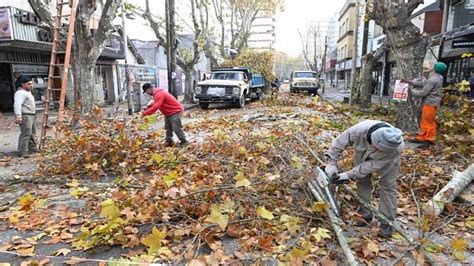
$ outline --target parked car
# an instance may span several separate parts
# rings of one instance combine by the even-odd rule
[[[265,78],[259,73],[252,72],[250,68],[246,67],[235,67],[233,68],[223,68],[213,69],[209,79],[198,83],[195,89],[195,99],[199,101],[199,106],[203,109],[208,109],[210,103],[232,103],[241,108],[245,106],[246,100],[250,99],[257,100],[262,98],[265,86]]]
[[[290,92],[295,92],[306,91],[313,94],[317,94],[317,90],[321,87],[318,80],[318,76],[317,72],[311,71],[293,71],[291,75],[290,82]]]

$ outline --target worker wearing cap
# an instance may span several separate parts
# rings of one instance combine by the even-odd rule
[[[437,131],[436,117],[437,111],[440,105],[442,96],[443,78],[442,74],[447,71],[447,67],[444,63],[438,62],[432,67],[428,79],[424,80],[415,80],[409,81],[401,80],[411,85],[410,92],[414,97],[421,98],[422,104],[422,115],[420,125],[420,131],[415,140],[411,140],[409,142],[418,143],[418,148],[427,148],[434,144],[436,139]]]
[[[333,177],[333,183],[337,184],[354,180],[356,181],[358,195],[368,203],[370,203],[372,191],[372,173],[377,172],[380,176],[380,198],[379,211],[383,214],[390,220],[394,220],[396,216],[397,206],[397,179],[400,169],[401,156],[404,145],[402,131],[383,121],[371,120],[366,120],[355,125],[346,130],[338,137],[334,141],[326,154],[328,164],[325,169],[329,177]],[[354,153],[353,160],[355,167],[349,171],[337,174],[339,173],[337,162],[341,159],[343,151],[351,145],[354,149]],[[356,223],[357,226],[363,226],[369,224],[372,220],[373,216],[370,210],[366,209],[361,206],[358,211],[365,221]],[[389,225],[382,222],[379,234],[384,237],[391,237],[392,233],[392,229]]]

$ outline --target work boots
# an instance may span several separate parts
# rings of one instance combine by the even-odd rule
[[[382,223],[380,226],[380,228],[379,235],[385,238],[391,238],[392,236],[392,232],[393,230],[391,226],[387,224]]]
[[[358,227],[362,227],[366,226],[370,224],[373,218],[373,217],[371,214],[370,216],[362,215],[362,218],[360,218],[355,222],[354,226]]]

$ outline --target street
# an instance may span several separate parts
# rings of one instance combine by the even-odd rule
[[[428,0],[382,1],[337,0],[327,1],[291,0],[10,0],[0,4],[0,266],[99,265],[238,265],[368,265],[474,265],[474,30],[473,1]]]
[[[298,175],[312,175],[299,165],[306,166],[313,164],[313,159],[304,157],[304,150],[294,138],[306,140],[322,149],[328,145],[337,132],[347,126],[347,118],[331,111],[334,107],[323,102],[316,102],[305,94],[291,94],[281,91],[276,102],[267,99],[262,102],[251,102],[243,109],[218,106],[206,111],[195,108],[185,112],[183,122],[190,144],[186,149],[163,148],[163,122],[161,118],[149,125],[145,132],[138,134],[131,132],[128,139],[141,142],[145,150],[136,150],[131,142],[124,152],[128,159],[113,163],[116,146],[110,146],[104,138],[109,133],[86,133],[82,138],[95,138],[95,146],[107,145],[112,153],[104,153],[92,147],[82,147],[90,151],[89,155],[76,151],[61,152],[55,155],[45,151],[28,159],[2,157],[2,203],[0,217],[0,237],[3,247],[14,252],[0,254],[0,260],[16,264],[25,260],[14,255],[33,247],[35,256],[30,261],[48,260],[52,264],[67,262],[98,263],[105,260],[111,262],[123,256],[144,262],[149,260],[140,249],[135,234],[140,235],[152,229],[149,221],[158,226],[166,226],[168,219],[176,219],[177,230],[187,230],[183,226],[194,219],[180,218],[179,209],[156,213],[158,220],[147,218],[147,204],[134,211],[126,208],[118,193],[126,193],[132,196],[138,193],[158,193],[156,200],[166,201],[184,197],[190,199],[180,204],[194,204],[204,199],[194,194],[205,188],[214,189],[235,183],[231,169],[246,169],[248,188],[236,189],[233,196],[220,195],[236,204],[257,204],[271,199],[272,204],[265,207],[279,217],[288,216],[300,220],[312,215],[308,209],[311,205],[305,198]],[[123,215],[128,217],[125,226],[103,233],[120,243],[117,233],[126,234],[128,239],[121,245],[108,246],[98,234],[97,245],[77,239],[83,229],[105,221],[94,215],[96,208],[112,197]],[[241,241],[229,230],[227,235],[216,242],[198,245],[190,238],[183,236],[183,242],[168,243],[173,250],[183,244],[194,246],[193,256],[206,258],[216,250],[223,250],[221,261],[231,262],[233,257],[250,259],[260,255],[242,252],[243,247],[259,239]],[[397,237],[388,241],[378,238],[367,239],[360,243],[353,242],[354,246],[377,245],[377,249],[369,249],[376,262],[383,264],[390,263],[407,248]],[[417,234],[416,210],[409,208],[410,197],[400,197],[399,221],[408,231]],[[84,162],[76,166],[69,156],[77,156],[76,161],[84,155],[88,156],[108,158],[104,163],[112,163],[104,173],[97,164]],[[166,160],[176,160],[171,169],[178,169],[183,177],[175,176],[164,184],[161,178],[155,178],[168,172]],[[362,228],[346,227],[348,237],[353,238],[373,233],[374,227]],[[31,194],[32,209],[25,212],[16,208],[18,198],[24,197],[25,193]],[[420,162],[426,153],[418,154],[409,145],[403,161]],[[430,240],[448,245],[451,238],[441,233],[433,232]],[[285,200],[306,202],[299,206],[284,205],[281,197],[271,198],[273,193],[286,195]],[[171,255],[170,251],[164,251],[161,257],[181,263],[185,257]],[[355,211],[354,207],[343,202],[343,215],[349,219]],[[256,190],[263,194],[246,199],[239,194],[252,191],[253,182]],[[281,158],[283,164],[290,164],[287,169],[266,161],[272,158]],[[259,175],[271,178],[269,185],[258,185]],[[17,131],[13,129],[1,132],[14,141]],[[446,262],[454,262],[449,256],[437,255],[437,259]],[[435,169],[445,169],[443,158],[436,162]],[[320,242],[330,245],[332,236],[328,235]],[[70,149],[79,144],[69,141],[63,144]],[[15,149],[4,142],[2,146],[6,152]],[[252,210],[248,210],[241,214],[245,217],[253,217]],[[408,173],[403,173],[402,184],[409,181]],[[298,242],[297,235],[290,234],[285,237]],[[322,96],[338,98],[338,93],[328,93]],[[311,229],[298,226],[294,229],[303,232]],[[165,195],[155,190],[164,185]],[[59,156],[54,163],[45,157]],[[183,180],[184,176],[197,180],[192,182]],[[277,236],[283,237],[285,231],[277,231]],[[323,219],[318,228],[327,227]],[[150,153],[159,155],[150,161]],[[272,182],[280,183],[279,187],[273,187]],[[321,249],[320,255],[330,254]],[[19,215],[17,221],[10,215]],[[431,173],[429,169],[425,169],[427,176]],[[402,190],[402,196],[410,191]],[[128,165],[132,162],[140,162],[135,165]],[[122,187],[121,182],[130,184]],[[374,255],[387,253],[382,257]],[[73,179],[63,179],[67,175]],[[50,172],[49,177],[42,174]],[[473,254],[467,254],[469,260]],[[195,215],[189,210],[188,215]]]

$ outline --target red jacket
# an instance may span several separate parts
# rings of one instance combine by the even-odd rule
[[[159,88],[155,88],[153,95],[153,104],[142,113],[146,116],[152,115],[158,110],[165,116],[170,116],[184,111],[183,107],[176,98],[169,93]]]

